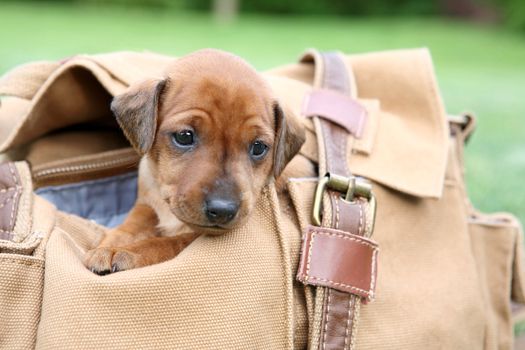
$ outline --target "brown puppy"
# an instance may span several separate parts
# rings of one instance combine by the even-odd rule
[[[221,234],[241,224],[250,213],[263,187],[279,176],[288,162],[299,150],[304,141],[304,132],[300,123],[286,116],[266,83],[255,70],[239,57],[216,50],[202,50],[179,59],[168,67],[163,79],[151,79],[131,87],[127,92],[115,98],[111,106],[123,131],[135,149],[143,156],[139,168],[139,190],[137,202],[122,225],[108,232],[96,248],[87,252],[85,265],[97,274],[105,274],[158,263],[174,257],[200,234]]]

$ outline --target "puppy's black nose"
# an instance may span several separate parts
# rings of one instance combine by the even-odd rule
[[[214,199],[210,199],[206,201],[206,205],[205,212],[208,219],[211,223],[220,224],[225,224],[231,221],[235,216],[239,208],[239,203],[233,200],[218,198]]]

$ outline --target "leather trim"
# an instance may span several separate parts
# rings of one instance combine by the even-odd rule
[[[351,293],[370,300],[374,299],[374,292],[376,281],[378,247],[376,243],[363,237],[340,230],[313,226],[308,226],[303,241],[303,253],[297,276],[298,280],[306,284],[329,287],[347,293]]]
[[[329,350],[352,349],[355,341],[355,330],[358,322],[360,303],[360,298],[354,295],[352,295],[332,289],[327,289],[324,302],[325,307],[322,320],[323,327],[321,331],[319,348],[323,350]]]
[[[0,164],[0,239],[5,240],[12,240],[14,235],[14,228],[15,226],[19,200],[22,193],[22,189],[20,177],[18,171],[13,163]]]
[[[305,117],[311,117],[318,116],[328,120],[346,129],[346,131],[352,134],[357,138],[361,138],[364,130],[365,121],[367,120],[367,110],[353,98],[335,91],[326,89],[319,89],[306,94],[303,101],[302,112]]]
[[[332,212],[331,223],[327,224],[327,217],[323,218],[324,225],[333,228],[308,226],[303,239],[303,245],[297,279],[306,284],[311,284],[318,287],[320,299],[315,302],[323,302],[323,314],[320,320],[320,338],[315,340],[311,347],[324,350],[329,349],[353,349],[357,330],[357,323],[361,302],[373,300],[376,276],[378,247],[376,243],[361,236],[366,234],[368,229],[366,211],[362,208],[367,203],[350,203],[340,199],[340,194],[333,193],[329,196]],[[347,152],[351,152],[354,139],[340,123],[314,116],[318,144],[319,172],[322,176],[326,172],[350,177]],[[316,51],[310,51],[300,61],[305,62],[313,62],[316,66],[314,80],[315,86],[333,90],[338,94],[356,97],[355,78],[337,53],[320,53]],[[324,101],[320,98],[319,103]],[[325,98],[324,103],[329,100]]]

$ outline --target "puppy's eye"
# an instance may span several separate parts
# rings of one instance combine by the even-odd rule
[[[251,157],[255,160],[259,160],[263,158],[266,154],[268,150],[268,146],[262,142],[260,141],[256,141],[251,144],[249,152]]]
[[[184,147],[188,147],[193,145],[195,141],[195,139],[193,131],[189,130],[181,130],[183,131],[176,132],[172,134],[172,139],[174,143],[178,146]]]

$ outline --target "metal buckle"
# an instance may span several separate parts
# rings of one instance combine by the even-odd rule
[[[327,188],[344,194],[343,200],[351,202],[357,197],[362,197],[367,199],[369,203],[370,212],[372,216],[371,225],[368,236],[371,236],[374,230],[376,209],[377,203],[372,191],[372,185],[365,179],[352,176],[348,177],[328,173],[319,180],[315,193],[313,208],[313,223],[317,226],[321,226],[321,207],[323,195]]]

